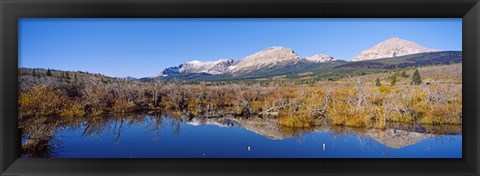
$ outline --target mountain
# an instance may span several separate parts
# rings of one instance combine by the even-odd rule
[[[219,59],[221,60],[214,61],[210,61],[204,62],[195,60],[193,61],[186,62],[182,64],[178,67],[180,73],[206,73],[214,75],[219,74],[224,74],[228,67],[229,67],[233,64],[234,60],[232,59]]]
[[[274,76],[280,74],[301,72],[305,70],[317,68],[327,63],[337,61],[337,60],[330,56],[324,54],[320,54],[308,57],[302,58],[295,53],[292,49],[277,46],[268,48],[248,56],[240,60],[236,61],[232,59],[222,59],[215,61],[202,62],[197,60],[186,62],[176,67],[170,67],[162,71],[162,75],[166,79],[173,79],[173,78],[182,80],[189,79],[200,79],[205,77],[216,78],[222,77],[235,78],[247,78],[267,76]],[[220,76],[213,76],[215,75],[222,75]]]
[[[413,54],[431,52],[435,52],[439,50],[426,48],[416,43],[398,38],[391,38],[384,41],[368,49],[363,51],[357,56],[352,59],[352,61],[361,61],[378,59],[383,58],[395,57],[409,55]]]
[[[210,61],[204,62],[195,60],[183,63],[176,67],[171,67],[167,68],[161,72],[162,76],[167,76],[183,74],[196,73],[205,73],[213,75],[222,74],[226,73],[227,69],[228,68],[234,63],[234,59],[219,59],[221,60],[214,61]]]
[[[261,51],[253,54],[242,59],[229,68],[228,67],[229,72],[234,74],[245,73],[252,72],[250,71],[261,69],[266,67],[270,67],[289,64],[294,62],[300,59],[300,58],[292,49],[283,47],[271,47]]]
[[[336,59],[328,55],[322,54],[318,54],[313,56],[307,57],[305,57],[305,60],[312,62],[319,63],[323,63],[327,62],[336,61]]]
[[[164,69],[161,73],[162,76],[168,76],[181,74],[180,73],[179,67],[175,66],[176,67],[171,67]]]
[[[171,67],[164,70],[162,74],[165,80],[204,80],[227,79],[248,79],[296,74],[311,70],[319,69],[325,67],[330,67],[338,65],[346,61],[339,61],[332,57],[324,54],[319,54],[303,58],[296,54],[292,49],[283,47],[276,46],[274,47],[270,47],[255,53],[237,61],[231,60],[232,59],[206,62],[196,61],[192,61],[186,62],[177,67]]]
[[[137,80],[137,78],[129,76],[128,76],[123,79],[127,80]]]
[[[204,62],[196,60],[184,63],[176,67],[171,67],[163,70],[162,75],[164,80],[178,80],[197,81],[259,79],[269,78],[267,79],[290,78],[333,80],[346,76],[359,75],[382,72],[391,69],[418,66],[450,64],[462,62],[462,51],[441,51],[425,48],[413,42],[397,38],[391,38],[380,43],[364,51],[351,62],[336,59],[326,54],[318,54],[306,57],[301,57],[296,53],[292,49],[278,46],[270,47],[239,60],[225,59]],[[143,81],[147,81],[151,79],[140,79]]]

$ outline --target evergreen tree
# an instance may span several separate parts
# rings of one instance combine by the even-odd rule
[[[422,83],[421,77],[419,72],[417,68],[416,67],[413,75],[412,78],[412,84],[414,85],[418,85]]]
[[[382,85],[379,78],[377,77],[375,81],[375,84],[378,88],[378,86],[382,86]]]
[[[46,75],[48,76],[52,76],[51,70],[49,69],[48,68]]]
[[[392,86],[396,84],[397,80],[397,75],[395,74],[394,73],[391,77],[391,84]]]

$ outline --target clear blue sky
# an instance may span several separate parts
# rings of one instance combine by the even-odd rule
[[[175,66],[187,61],[194,60],[208,61],[223,58],[239,59],[271,46],[282,46],[291,48],[301,56],[308,56],[321,53],[330,55],[338,59],[350,60],[362,51],[382,41],[392,37],[397,37],[415,42],[425,47],[442,50],[461,50],[462,18],[436,19],[281,19],[127,19],[73,19],[21,18],[19,22],[19,67],[38,68],[49,68],[73,71],[85,71],[119,77],[130,76],[139,77],[155,76],[166,67]]]

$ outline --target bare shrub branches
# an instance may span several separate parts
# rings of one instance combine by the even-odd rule
[[[331,124],[362,127],[384,128],[387,122],[425,123],[432,124],[461,124],[462,106],[461,84],[436,84],[415,86],[407,84],[398,84],[394,86],[376,86],[371,84],[379,75],[350,78],[346,81],[330,81],[309,85],[271,84],[267,85],[253,84],[238,84],[216,85],[202,83],[188,84],[177,82],[163,82],[159,79],[152,82],[142,82],[111,78],[81,73],[76,74],[78,78],[67,81],[58,81],[64,78],[58,73],[52,70],[52,76],[32,76],[28,74],[20,74],[20,87],[19,104],[20,116],[50,115],[63,117],[78,116],[98,116],[104,113],[115,112],[121,113],[148,110],[172,110],[183,115],[213,118],[227,115],[248,117],[257,116],[264,118],[276,118],[281,125],[293,127],[307,127],[321,123],[320,119],[328,120]],[[432,73],[424,71],[431,68],[418,68],[424,78],[429,79],[443,74],[433,69]],[[453,71],[449,71],[454,78],[458,73]],[[36,75],[46,74],[37,70]]]

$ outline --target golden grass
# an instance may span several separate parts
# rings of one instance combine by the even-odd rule
[[[384,128],[388,122],[416,123],[431,124],[462,124],[462,85],[455,82],[448,83],[440,77],[446,75],[439,69],[445,69],[455,73],[445,78],[458,80],[458,74],[456,69],[462,65],[454,65],[431,68],[420,68],[423,80],[437,80],[428,85],[414,85],[406,84],[409,78],[398,77],[399,84],[391,86],[382,82],[383,86],[375,86],[374,82],[376,78],[380,78],[389,74],[368,75],[336,81],[320,81],[313,85],[282,86],[272,85],[266,86],[233,84],[229,85],[207,86],[203,84],[151,83],[145,83],[122,81],[97,85],[89,85],[76,89],[77,93],[72,94],[71,85],[67,83],[61,83],[66,89],[39,84],[22,88],[19,95],[19,103],[20,116],[54,115],[63,117],[80,116],[98,116],[104,113],[113,112],[130,112],[140,110],[173,110],[177,112],[189,112],[194,115],[226,109],[232,110],[237,115],[243,116],[247,115],[278,114],[273,116],[264,116],[270,118],[278,118],[278,124],[286,127],[305,128],[320,125],[324,118],[334,125],[371,128]]]

